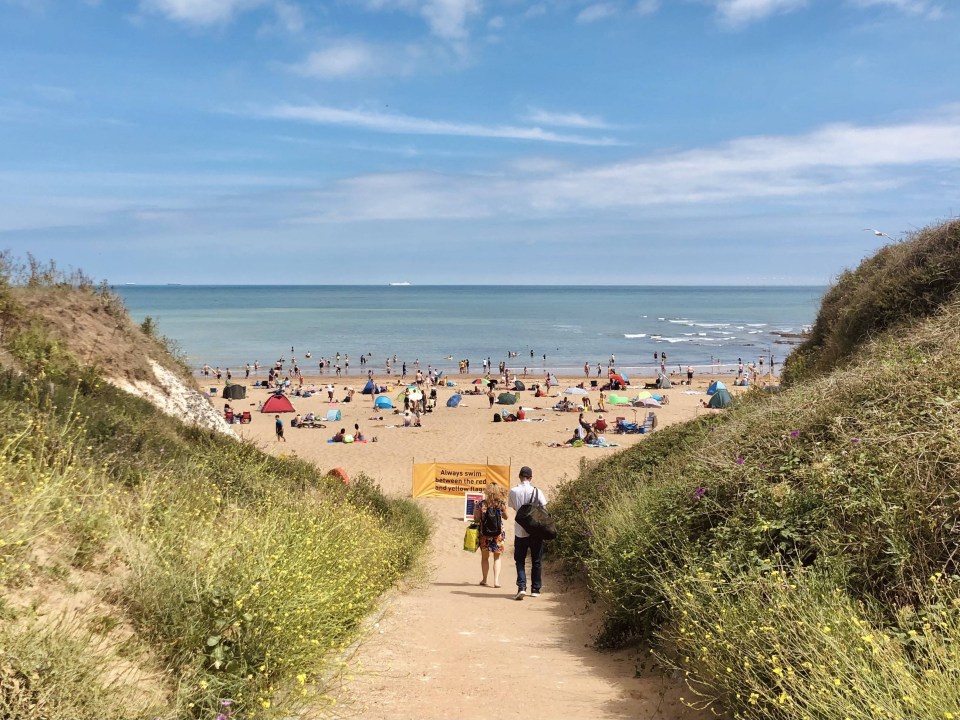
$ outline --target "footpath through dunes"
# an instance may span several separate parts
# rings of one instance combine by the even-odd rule
[[[514,601],[516,572],[512,557],[514,520],[507,521],[507,551],[502,558],[501,589],[481,586],[480,554],[463,552],[462,499],[425,499],[418,501],[434,519],[434,530],[422,583],[390,597],[378,621],[349,663],[347,681],[333,711],[337,717],[400,720],[453,718],[478,712],[531,720],[573,716],[592,719],[631,718],[674,720],[707,717],[684,706],[679,697],[690,694],[681,681],[647,669],[638,675],[639,651],[601,652],[592,647],[600,613],[580,587],[565,587],[564,578],[547,564],[542,596]],[[522,464],[534,467],[534,483],[553,498],[557,482],[577,474],[581,460],[601,459],[619,449],[549,447],[570,437],[578,414],[549,411],[556,398],[537,399],[525,391],[519,401],[526,407],[543,405],[527,414],[543,422],[493,424],[487,398],[467,396],[459,408],[444,407],[446,391],[437,410],[425,416],[421,428],[399,428],[397,416],[372,409],[372,398],[357,394],[353,402],[328,405],[325,393],[307,399],[293,398],[297,413],[323,413],[336,406],[343,418],[320,429],[297,429],[289,427],[290,414],[284,415],[286,442],[274,439],[274,414],[253,413],[253,422],[231,427],[274,453],[295,455],[313,461],[322,469],[341,467],[352,477],[362,472],[377,480],[389,495],[410,495],[413,460],[512,464],[512,484]],[[671,403],[656,411],[661,425],[695,417],[700,396],[683,394],[678,388],[669,392]],[[348,444],[326,442],[342,426],[350,432],[356,422],[373,442]],[[621,448],[643,441],[643,435],[607,435]],[[267,396],[264,391],[252,390],[245,403],[255,405]],[[611,420],[620,414],[634,420],[633,408],[603,414]],[[338,380],[336,397],[342,398],[345,379]],[[693,388],[706,389],[707,377]],[[592,422],[598,413],[586,414]]]
[[[512,558],[512,519],[499,589],[480,586],[480,556],[462,551],[462,502],[446,499],[429,501],[436,524],[431,551],[432,569],[424,585],[394,596],[384,614],[351,661],[351,681],[345,685],[335,715],[340,718],[369,718],[379,720],[443,720],[474,715],[541,720],[570,717],[598,720],[626,718],[675,720],[705,717],[679,702],[686,689],[679,681],[649,670],[638,675],[639,651],[601,652],[592,647],[597,612],[582,588],[565,588],[563,578],[547,563],[542,596],[514,601],[516,575]]]

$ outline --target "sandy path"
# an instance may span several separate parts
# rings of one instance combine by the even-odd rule
[[[599,615],[582,588],[563,588],[563,578],[551,567],[545,567],[543,596],[514,601],[516,571],[512,558],[513,520],[509,521],[500,589],[480,586],[480,555],[463,552],[462,499],[420,499],[420,503],[435,521],[429,561],[430,573],[423,585],[391,596],[384,613],[351,662],[351,679],[343,688],[337,707],[337,716],[394,720],[438,720],[475,714],[532,720],[572,717],[600,720],[607,718],[702,718],[678,701],[685,690],[681,683],[648,672],[637,677],[637,651],[601,653],[591,647]],[[277,443],[273,437],[273,417],[254,413],[253,424],[234,427],[272,452],[310,458],[322,468],[342,467],[352,476],[361,471],[377,479],[388,493],[410,495],[411,462],[449,461],[512,464],[514,481],[521,464],[534,467],[534,483],[552,497],[558,481],[576,475],[581,459],[595,460],[616,450],[548,447],[549,443],[569,437],[578,415],[542,409],[528,413],[544,422],[492,423],[486,398],[467,397],[464,407],[446,408],[443,403],[453,390],[443,389],[437,411],[424,417],[424,428],[396,428],[397,416],[373,413],[371,399],[356,395],[357,402],[328,405],[325,396],[294,400],[298,413],[340,408],[343,420],[325,429],[286,429],[287,443]],[[699,396],[684,395],[679,388],[668,392],[672,401],[657,412],[661,425],[694,416]],[[355,421],[378,442],[359,445],[328,444],[326,440],[339,427],[353,428]],[[534,399],[530,393],[522,393],[523,406],[549,408],[556,399]],[[643,441],[643,435],[608,435],[608,439],[623,446]],[[259,403],[266,395],[257,389],[234,408]],[[633,409],[604,414],[610,421],[619,414],[633,420]],[[336,397],[342,397],[344,385],[361,381],[338,380]]]

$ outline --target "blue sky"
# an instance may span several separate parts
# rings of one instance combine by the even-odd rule
[[[878,228],[895,238],[935,221],[960,215],[960,4],[946,0],[348,0],[327,2],[284,0],[0,0],[0,247],[75,267],[115,283],[432,283],[822,284],[888,241],[863,229]]]

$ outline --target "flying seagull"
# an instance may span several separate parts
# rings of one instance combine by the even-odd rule
[[[885,237],[889,239],[894,240],[895,239],[884,232],[876,229],[870,228],[865,228],[862,230],[872,232],[876,236],[881,237],[879,236]]]

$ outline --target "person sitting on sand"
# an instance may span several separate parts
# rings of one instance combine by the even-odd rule
[[[578,417],[578,423],[585,431],[589,432],[591,429],[590,423],[585,420],[584,414],[585,413],[581,412]]]
[[[413,424],[413,418],[412,414],[409,409],[404,411],[403,418],[403,427],[411,427]]]
[[[518,420],[525,420],[526,418],[525,412],[522,406],[518,409],[516,416],[517,421]]]
[[[601,433],[607,430],[608,426],[606,420],[600,414],[594,424],[594,431],[597,433]]]
[[[313,422],[317,419],[316,418],[315,414],[313,412],[309,412],[304,416],[303,421],[306,422]]]
[[[346,435],[345,428],[342,428],[333,436],[332,441],[335,442],[343,442]]]
[[[298,413],[293,420],[291,424],[293,427],[297,428],[301,427],[302,423],[301,417],[299,413]]]
[[[356,442],[361,442],[366,439],[361,431],[358,423],[355,423],[355,427],[354,440]]]

